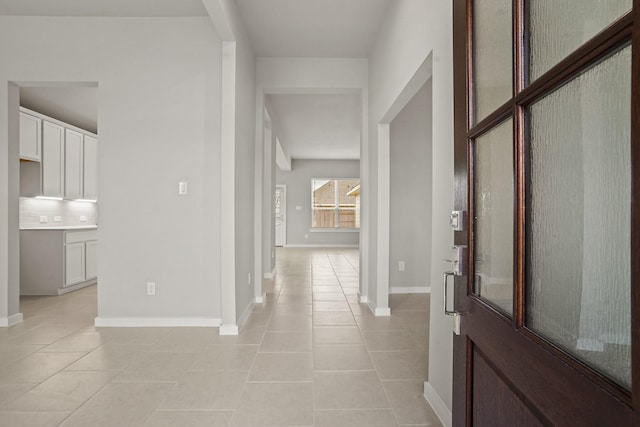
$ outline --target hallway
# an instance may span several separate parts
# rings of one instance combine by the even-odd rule
[[[397,426],[437,426],[441,425],[422,395],[428,362],[428,319],[429,295],[391,295],[392,317],[376,319],[365,305],[357,303],[358,277],[358,249],[304,249],[278,248],[275,280],[265,282],[266,303],[256,306],[239,336],[219,336],[215,328],[93,328],[95,314],[96,286],[58,297],[26,297],[20,301],[26,322],[0,331],[0,418],[4,426],[313,426],[320,427]]]

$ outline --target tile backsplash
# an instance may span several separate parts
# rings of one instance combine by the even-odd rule
[[[38,199],[34,198],[20,197],[19,210],[20,208],[20,227],[43,227],[74,226],[97,225],[97,203],[57,200]],[[48,222],[44,223],[40,222],[41,217],[47,216]],[[81,221],[81,217],[86,218],[86,221]],[[55,220],[60,218],[60,222]]]

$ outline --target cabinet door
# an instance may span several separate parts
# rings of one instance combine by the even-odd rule
[[[82,242],[67,244],[65,248],[65,286],[71,285],[85,281],[85,243]]]
[[[43,120],[42,129],[42,195],[52,197],[64,197],[64,133],[64,127]]]
[[[66,138],[65,143],[65,163],[64,167],[65,175],[65,198],[70,199],[76,199],[83,198],[83,165],[84,161],[83,154],[83,134],[70,129],[66,129],[65,134]]]
[[[20,148],[20,158],[39,162],[41,159],[41,154],[42,120],[38,118],[22,112],[20,112],[20,123],[19,134]]]
[[[83,199],[97,200],[97,139],[86,135],[85,134],[84,139],[84,192]]]
[[[86,280],[93,279],[97,277],[97,241],[89,241],[85,243],[85,263],[86,267],[85,276]]]

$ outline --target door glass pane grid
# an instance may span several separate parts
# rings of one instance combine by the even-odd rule
[[[515,179],[513,129],[513,120],[509,118],[487,133],[477,138],[473,145],[473,191],[474,203],[473,210],[474,220],[473,224],[474,246],[474,294],[509,316],[513,316],[514,258],[514,216],[515,208],[514,185]]]
[[[528,246],[530,253],[526,294],[526,323],[527,327],[624,387],[631,388],[630,226],[631,174],[630,151],[631,49],[627,46],[529,107],[529,162],[530,172]]]
[[[633,0],[535,0],[525,2],[528,9],[529,59],[529,75],[530,81],[535,80],[570,54],[591,38],[631,10]]]
[[[472,57],[473,107],[472,112],[474,125],[486,117],[513,96],[513,62],[512,35],[513,21],[512,0],[474,0],[472,9],[473,23]]]

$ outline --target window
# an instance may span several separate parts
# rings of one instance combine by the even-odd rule
[[[312,179],[312,228],[327,229],[359,229],[360,225],[360,179]]]

